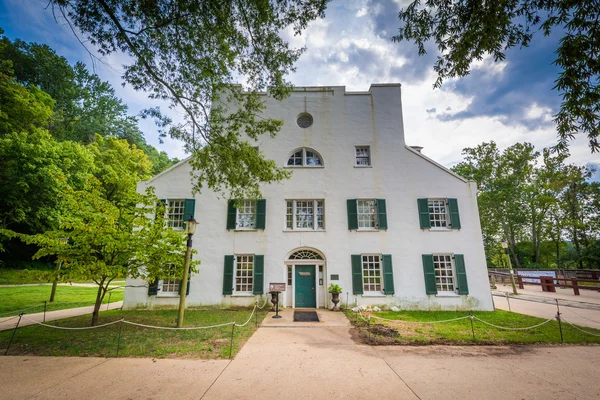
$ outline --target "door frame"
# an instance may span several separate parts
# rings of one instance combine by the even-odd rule
[[[318,266],[313,264],[307,265],[298,264],[293,266],[293,299],[294,307],[295,309],[296,297],[295,299],[296,285],[295,279],[296,273],[296,266],[301,267],[310,267],[313,269],[314,273],[313,280],[314,278],[313,284],[315,288],[316,288],[314,293],[315,299],[315,308],[318,308],[318,301],[317,303],[318,295]],[[305,308],[312,308],[310,307],[302,307]]]
[[[291,266],[292,270],[292,284],[290,288],[288,285],[288,290],[291,290],[291,307],[296,309],[295,302],[295,272],[296,274],[295,265],[315,265],[315,282],[316,288],[315,292],[316,300],[316,308],[327,307],[327,299],[325,300],[325,304],[321,304],[321,291],[319,283],[319,267],[323,266],[323,285],[325,292],[327,287],[328,279],[326,261],[325,255],[320,251],[311,247],[301,247],[293,250],[288,253],[284,262],[284,268],[283,273],[285,278],[284,282],[287,282],[288,272],[288,267]],[[300,250],[311,250],[321,255],[322,259],[289,259],[289,256]],[[284,298],[284,306],[287,307],[287,295]]]

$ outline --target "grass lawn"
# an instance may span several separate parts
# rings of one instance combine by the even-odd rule
[[[55,269],[14,269],[0,268],[0,285],[36,284],[51,283],[52,281],[49,277],[54,270]],[[112,281],[111,285],[125,282],[125,279]],[[73,282],[82,283],[95,283],[92,281],[87,281],[79,280]]]
[[[152,329],[123,324],[119,353],[119,357],[196,358],[212,359],[217,358],[228,358],[232,331],[232,326],[190,331],[179,331]],[[116,353],[120,323],[92,330],[73,331],[60,330],[41,326],[19,327],[9,351],[8,355],[87,356],[114,357]],[[100,324],[123,318],[128,321],[150,325],[174,327],[177,310],[111,310],[100,313]],[[187,309],[185,315],[185,326],[207,326],[234,321],[242,325],[250,316],[252,308],[223,310],[218,309],[200,310]],[[232,351],[234,356],[255,330],[255,316],[252,321],[244,327],[235,327],[235,332]],[[82,316],[51,322],[57,326],[80,327],[89,326],[91,316]],[[0,352],[4,352],[13,331],[1,331],[0,336]],[[267,313],[265,309],[258,314],[259,324]]]
[[[554,320],[542,326],[533,329],[521,331],[511,331],[498,329],[487,325],[477,320],[473,320],[473,325],[475,336],[474,341],[470,320],[466,319],[450,322],[434,324],[420,324],[384,321],[376,318],[371,319],[371,335],[369,340],[368,324],[363,321],[356,322],[357,314],[347,309],[346,314],[355,326],[360,328],[361,336],[365,342],[373,344],[388,345],[399,345],[412,344],[416,345],[433,344],[453,344],[457,345],[480,344],[504,345],[509,344],[561,343],[558,321]],[[532,326],[545,321],[544,319],[501,310],[489,312],[472,312],[473,315],[485,321],[499,326],[516,328]],[[468,312],[434,311],[409,311],[393,312],[375,312],[372,315],[392,320],[417,321],[438,321],[451,319],[469,315]],[[564,343],[600,343],[600,336],[592,336],[579,331],[563,322],[562,326]],[[582,327],[585,331],[600,335],[600,331],[592,328]]]
[[[19,310],[37,306],[24,312],[29,313],[43,312],[43,302],[49,300],[51,291],[51,285],[40,285],[38,286],[24,286],[0,287],[0,317],[5,317],[18,314]],[[91,287],[86,287],[64,286],[59,285],[56,290],[55,303],[47,303],[47,311],[93,305],[95,301],[97,293],[97,288]],[[108,293],[113,293],[109,301],[114,302],[123,300],[123,289],[115,289]],[[104,297],[104,303],[108,302],[108,294]]]

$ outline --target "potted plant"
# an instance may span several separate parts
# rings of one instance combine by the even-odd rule
[[[328,289],[329,293],[331,293],[332,297],[332,304],[333,302],[334,306],[331,311],[339,311],[340,309],[338,305],[340,301],[339,296],[342,291],[342,289],[339,285],[331,283]]]

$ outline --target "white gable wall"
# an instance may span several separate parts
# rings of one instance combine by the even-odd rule
[[[263,196],[266,200],[266,230],[251,231],[226,231],[227,199],[220,199],[213,193],[206,191],[196,197],[195,219],[201,223],[193,240],[201,263],[198,274],[192,277],[187,305],[249,304],[255,301],[253,297],[222,296],[224,254],[263,254],[265,262],[264,288],[267,292],[269,282],[287,282],[286,255],[296,248],[308,247],[320,250],[326,257],[324,285],[320,287],[319,306],[329,305],[325,291],[331,274],[339,274],[343,301],[348,291],[350,301],[360,304],[395,304],[406,308],[449,309],[465,308],[487,310],[493,309],[488,281],[476,200],[476,187],[436,165],[411,149],[405,147],[399,85],[373,85],[368,93],[345,93],[344,87],[322,88],[304,93],[301,87],[281,103],[266,96],[268,108],[267,115],[284,121],[284,125],[276,139],[260,138],[260,150],[283,167],[294,149],[307,146],[317,151],[323,158],[324,168],[293,168],[293,177],[282,183],[263,186]],[[446,253],[464,254],[470,295],[446,297],[426,295],[421,254]],[[391,254],[393,259],[395,296],[370,297],[352,294],[351,254],[362,253]],[[420,230],[416,200],[422,197],[458,198],[462,229],[443,231]],[[346,200],[356,198],[386,198],[388,231],[360,232],[348,230]],[[285,230],[286,199],[325,199],[325,231],[297,232]],[[190,165],[186,162],[148,182],[140,184],[140,191],[147,185],[155,186],[158,198],[191,198]],[[178,298],[147,297],[147,288],[127,288],[124,307],[177,305]],[[372,168],[355,168],[355,145],[370,145]],[[314,124],[304,130],[296,125],[297,115],[306,111],[313,116]],[[281,300],[288,306],[292,305],[291,289]],[[138,281],[131,286],[144,284]]]

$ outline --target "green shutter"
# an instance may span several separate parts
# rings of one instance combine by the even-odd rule
[[[356,254],[352,255],[351,254],[352,274],[353,290],[353,294],[363,294],[363,288],[362,265],[361,254]]]
[[[354,230],[358,229],[358,219],[357,204],[357,200],[355,199],[348,199],[347,202],[348,225],[348,230]]]
[[[457,199],[453,198],[448,198],[448,202],[450,217],[451,228],[454,229],[460,229],[461,227],[458,206]]]
[[[430,295],[433,294],[433,295],[437,294],[437,288],[433,257],[433,254],[424,254],[422,255],[424,274],[425,280],[426,294]]]
[[[420,228],[423,229],[427,229],[431,228],[431,224],[429,212],[428,199],[426,198],[422,198],[418,199],[418,206],[419,214]]]
[[[190,286],[191,276],[188,276],[188,281],[186,287],[186,296],[189,295],[190,291]],[[180,283],[178,291],[179,295],[181,294],[181,289],[182,285]]]
[[[236,229],[236,215],[235,200],[229,200],[228,202],[227,215],[227,228],[225,229],[232,230]]]
[[[183,216],[184,222],[183,226],[185,230],[185,222],[189,220],[190,218],[194,217],[195,209],[195,199],[185,199],[184,202],[184,214]]]
[[[254,255],[253,276],[253,294],[255,295],[264,294],[264,255]]]
[[[457,277],[456,282],[457,280],[458,290],[459,294],[464,295],[469,295],[465,264],[464,259],[464,255],[460,254],[454,254],[455,264],[455,268]]]
[[[266,223],[266,200],[264,199],[259,199],[261,200],[256,200],[256,228],[259,229],[265,229]]]
[[[224,268],[223,291],[223,295],[231,295],[233,291],[233,283],[234,261],[234,255],[224,255]]]
[[[376,201],[377,209],[377,213],[378,229],[387,229],[388,227],[386,209],[386,203],[385,199],[377,199]]]
[[[384,288],[384,293],[387,295],[393,295],[395,291],[394,290],[393,268],[392,259],[392,255],[386,254],[382,254],[383,262],[383,266]]]
[[[155,279],[151,282],[149,282],[148,289],[148,296],[156,296],[158,293],[158,281],[159,280]]]

